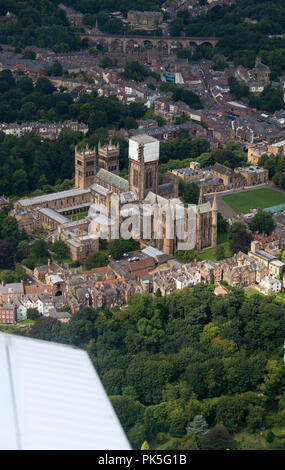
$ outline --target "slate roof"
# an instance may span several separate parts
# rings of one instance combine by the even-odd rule
[[[171,183],[164,183],[166,184],[159,185],[158,188],[158,193],[160,196],[164,196],[173,193],[173,184]]]
[[[128,191],[129,189],[129,184],[127,180],[117,175],[106,170],[101,168],[98,172],[97,171],[96,177],[102,181],[113,186],[114,186],[122,191]]]

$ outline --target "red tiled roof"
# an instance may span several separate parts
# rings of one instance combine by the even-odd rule
[[[99,286],[107,284],[115,283],[125,281],[125,278],[124,277],[120,277],[122,278],[111,279],[103,281],[98,281],[97,284]]]
[[[85,276],[87,276],[95,274],[109,275],[113,275],[114,274],[112,269],[108,266],[106,266],[102,267],[94,268],[88,271],[84,271],[83,274]]]
[[[149,274],[149,271],[145,269],[144,270],[140,270],[135,272],[135,275],[137,279],[141,279],[140,278]]]
[[[125,269],[130,272],[139,271],[147,268],[151,268],[155,267],[155,262],[153,258],[148,258],[150,259],[146,259],[135,262],[129,263],[125,266]]]
[[[214,291],[216,295],[223,295],[223,296],[228,294],[228,292],[221,286],[217,286],[219,287],[216,287]]]
[[[24,286],[24,291],[25,295],[35,295],[48,294],[52,294],[52,286],[50,285],[31,285],[29,286]]]

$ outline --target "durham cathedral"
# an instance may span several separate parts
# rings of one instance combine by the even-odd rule
[[[169,173],[163,176],[162,184],[158,184],[159,141],[147,134],[129,138],[129,171],[128,180],[119,176],[119,146],[110,142],[106,145],[99,144],[98,151],[92,148],[75,149],[75,188],[68,190],[30,198],[23,198],[16,202],[11,214],[17,218],[20,228],[24,228],[29,233],[39,230],[47,231],[49,239],[53,242],[60,239],[67,243],[73,260],[82,259],[92,251],[99,251],[99,237],[110,241],[122,235],[120,229],[127,221],[129,233],[135,238],[146,242],[167,254],[173,254],[176,248],[182,249],[180,243],[189,241],[187,235],[192,229],[194,238],[191,248],[200,249],[216,246],[217,238],[217,204],[215,196],[212,206],[209,201],[205,203],[201,194],[197,205],[189,205],[192,211],[191,222],[189,216],[189,211],[178,197],[178,179]],[[148,219],[146,231],[144,223]],[[176,230],[180,222],[180,231]]]

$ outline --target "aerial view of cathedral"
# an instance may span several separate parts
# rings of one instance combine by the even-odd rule
[[[63,240],[68,244],[73,260],[83,259],[92,251],[99,251],[99,237],[110,240],[121,235],[112,229],[114,222],[113,218],[117,216],[119,225],[136,210],[140,220],[147,212],[152,213],[151,229],[147,236],[147,242],[168,254],[173,254],[181,238],[174,228],[170,236],[169,225],[174,213],[180,213],[186,233],[188,225],[187,210],[179,199],[177,179],[169,174],[168,181],[158,186],[159,141],[147,135],[140,135],[129,139],[129,175],[127,180],[119,176],[119,146],[111,144],[98,146],[98,155],[95,148],[75,148],[75,187],[69,190],[17,200],[11,213],[17,218],[20,227],[30,233],[41,229],[49,232],[51,241]],[[215,246],[217,238],[217,206],[215,198],[213,204],[203,201],[203,193],[201,192],[198,205],[191,205],[195,215],[193,222],[195,229],[194,248],[199,249]],[[151,212],[154,206],[160,211],[161,221],[159,229],[154,233],[158,213]],[[142,227],[138,232],[131,231],[132,235],[141,240],[145,239]],[[80,218],[80,214],[86,214],[86,217]],[[115,208],[112,213],[112,201]]]

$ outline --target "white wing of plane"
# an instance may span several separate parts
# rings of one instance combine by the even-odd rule
[[[85,351],[64,345],[12,335],[0,333],[0,450],[131,450],[130,445],[105,391],[88,355]]]

